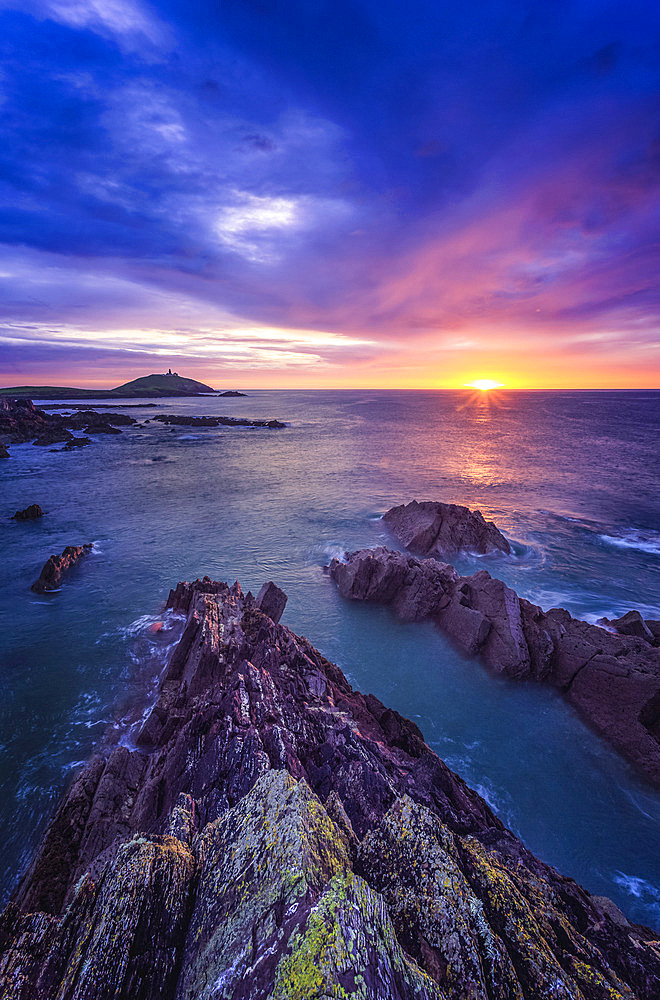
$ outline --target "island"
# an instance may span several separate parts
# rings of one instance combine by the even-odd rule
[[[108,390],[88,389],[60,386],[43,385],[39,386],[19,386],[0,388],[0,396],[45,400],[50,399],[84,399],[181,397],[211,395],[234,397],[246,395],[235,390],[218,391],[201,382],[181,376],[171,370],[163,374],[152,374],[138,378]]]
[[[630,923],[610,899],[594,896],[535,857],[489,808],[426,744],[417,726],[371,696],[354,691],[343,674],[305,639],[277,622],[287,598],[270,580],[257,597],[209,577],[174,587],[167,606],[181,616],[180,638],[162,675],[157,700],[144,719],[137,705],[135,729],[120,743],[106,746],[78,775],[55,814],[33,862],[0,921],[0,996],[17,1000],[200,1000],[321,1000],[350,997],[377,1000],[655,1000],[660,979],[660,937],[648,928]]]

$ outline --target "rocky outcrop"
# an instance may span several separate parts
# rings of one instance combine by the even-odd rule
[[[15,399],[0,396],[0,457],[10,457],[5,445],[12,442],[21,443],[32,441],[34,445],[48,447],[58,443],[64,446],[56,451],[70,451],[92,443],[89,434],[121,435],[120,427],[134,425],[138,422],[128,414],[77,408],[70,414],[49,413],[35,407],[31,400],[19,398]],[[248,419],[223,416],[193,416],[172,414],[156,416],[152,419],[166,424],[197,427],[240,426],[276,429],[284,428],[286,424],[277,420]],[[83,436],[74,436],[73,431],[85,431]]]
[[[274,419],[267,420],[263,419],[252,419],[223,416],[198,416],[174,414],[168,415],[157,415],[152,419],[168,425],[174,425],[198,427],[238,426],[263,427],[274,429],[285,428],[286,424]]]
[[[464,551],[481,554],[499,551],[507,554],[511,552],[510,544],[492,521],[486,521],[479,511],[473,511],[464,506],[433,501],[413,502],[392,508],[383,515],[383,520],[394,537],[405,547],[417,555],[450,558]]]
[[[24,509],[16,511],[12,518],[13,519],[21,521],[34,520],[43,517],[44,513],[39,504],[32,504]]]
[[[92,410],[79,410],[64,418],[68,427],[78,430],[82,430],[86,434],[120,434],[119,426],[135,425],[137,421],[127,414],[99,412]]]
[[[660,621],[654,620],[645,620],[638,610],[632,610],[616,619],[602,618],[599,623],[615,631],[619,634],[641,638],[655,646],[660,646]]]
[[[43,411],[36,408],[29,399],[16,399],[0,398],[0,438],[5,444],[14,442],[19,443],[33,440],[41,435],[54,428],[65,428],[61,417],[47,414]]]
[[[71,414],[48,413],[44,410],[38,408],[28,399],[0,398],[0,441],[22,443],[31,441],[36,445],[45,447],[64,442],[64,451],[90,443],[89,437],[74,437],[70,429],[83,430],[88,434],[120,434],[118,426],[135,424],[136,420],[128,415],[115,413],[100,413],[93,410],[78,410]]]
[[[220,397],[246,397],[247,394],[234,390],[225,390],[216,394]]]
[[[348,554],[345,562],[334,559],[328,570],[344,598],[388,604],[404,621],[432,619],[464,654],[479,656],[490,668],[511,678],[544,681],[558,688],[589,723],[653,781],[660,784],[660,655],[644,637],[618,635],[574,618],[562,608],[545,611],[520,597],[510,588],[484,570],[461,578],[453,567],[433,559],[423,560],[381,547]]]
[[[177,585],[167,604],[185,616],[181,638],[162,677],[158,700],[136,736],[137,747],[110,746],[79,775],[56,813],[34,863],[0,922],[0,996],[9,1000],[196,1000],[213,997],[243,1000],[321,1000],[351,996],[369,1000],[636,1000],[653,1000],[660,971],[660,941],[650,930],[630,924],[611,902],[594,897],[535,858],[494,816],[487,805],[431,752],[414,724],[350,687],[342,673],[305,640],[272,621],[241,588],[206,580]]]
[[[67,546],[61,555],[51,555],[42,568],[40,576],[30,588],[37,593],[44,593],[56,590],[60,587],[63,574],[67,572],[80,561],[80,559],[91,551],[93,547],[92,542],[81,546]]]

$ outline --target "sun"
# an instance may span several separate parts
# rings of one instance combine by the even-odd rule
[[[465,386],[483,391],[486,391],[502,387],[504,384],[491,379],[477,379],[470,383],[466,383]]]

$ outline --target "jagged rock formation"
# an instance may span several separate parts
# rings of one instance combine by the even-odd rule
[[[34,439],[48,424],[47,415],[42,411],[37,409],[30,400],[15,400],[3,398],[0,401],[0,435],[3,441],[24,441]]]
[[[480,799],[429,750],[416,726],[371,697],[354,692],[340,671],[308,643],[264,614],[250,595],[207,579],[178,586],[167,603],[187,616],[182,636],[162,679],[158,700],[137,736],[137,748],[111,747],[89,764],[65,796],[31,868],[0,922],[0,997],[4,1000],[249,1000],[322,1000],[352,997],[371,1000],[653,1000],[660,975],[660,941],[650,930],[630,924],[611,902],[594,897],[532,856]]]
[[[275,429],[286,428],[286,424],[275,419],[252,419],[222,416],[198,416],[175,414],[169,415],[156,415],[153,420],[169,425],[176,425],[198,427],[237,426],[264,427]]]
[[[419,621],[431,618],[465,654],[478,655],[489,667],[511,678],[544,681],[555,685],[593,726],[648,777],[660,783],[660,654],[643,638],[613,634],[601,628],[576,619],[563,609],[546,611],[519,597],[513,590],[484,570],[461,578],[453,567],[433,559],[419,559],[381,547],[348,554],[345,563],[334,558],[328,571],[345,598],[388,604],[405,621]]]
[[[509,542],[492,521],[486,521],[480,512],[471,510],[465,506],[432,501],[413,501],[405,505],[393,507],[383,515],[383,520],[396,539],[404,546],[416,555],[449,558],[463,551],[467,551],[482,554],[498,551],[508,554],[512,551]]]
[[[88,543],[81,546],[67,546],[61,555],[54,554],[49,557],[42,569],[39,577],[31,587],[35,593],[44,593],[57,590],[61,584],[62,575],[70,570],[80,559],[91,551],[93,547],[92,543]]]
[[[262,586],[256,598],[256,603],[260,610],[270,618],[275,624],[279,622],[286,606],[287,600],[286,594],[272,581],[267,581]]]
[[[44,513],[39,504],[31,504],[24,509],[16,511],[12,518],[19,521],[34,520],[43,517]]]
[[[602,619],[598,622],[622,635],[635,636],[642,639],[655,646],[660,646],[660,620],[644,619],[638,610],[632,610],[616,619]]]

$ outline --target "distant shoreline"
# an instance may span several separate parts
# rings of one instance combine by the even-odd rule
[[[52,399],[57,400],[69,399],[73,400],[122,399],[154,399],[227,397],[243,396],[246,394],[231,390],[214,392],[184,393],[177,392],[169,393],[161,393],[151,390],[147,391],[119,392],[112,390],[91,390],[62,387],[34,386],[16,387],[0,388],[0,397],[23,398],[42,400]]]
[[[222,396],[229,397],[244,396],[245,394],[236,390],[217,390],[207,384],[182,376],[170,370],[163,374],[153,373],[107,389],[91,389],[66,386],[40,385],[23,385],[0,388],[0,397],[43,400],[50,399],[62,400],[69,399],[125,399],[186,398],[204,396]]]

